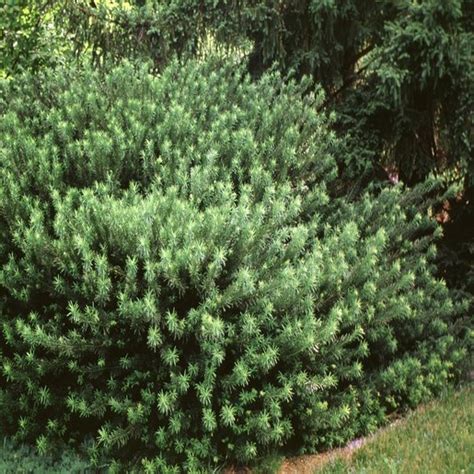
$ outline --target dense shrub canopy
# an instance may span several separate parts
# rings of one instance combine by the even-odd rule
[[[310,75],[326,89],[329,103],[339,111],[339,128],[356,136],[350,147],[358,176],[375,163],[396,167],[405,183],[412,184],[424,179],[433,169],[444,170],[459,166],[467,179],[466,186],[474,187],[474,175],[472,158],[474,90],[473,46],[474,42],[474,3],[469,0],[397,0],[330,0],[264,0],[203,0],[199,2],[186,0],[93,0],[55,0],[51,2],[16,0],[6,6],[3,23],[6,33],[4,60],[0,67],[8,73],[13,73],[22,67],[36,68],[46,62],[54,62],[57,55],[74,52],[82,58],[90,58],[95,65],[122,58],[151,59],[159,71],[176,55],[183,57],[194,56],[209,42],[249,55],[249,70],[256,76],[277,63],[280,70]]]
[[[78,60],[101,68],[110,63],[118,63],[124,58],[138,62],[151,61],[155,72],[160,71],[174,58],[201,57],[209,47],[229,51],[236,57],[246,57],[247,68],[254,78],[273,67],[296,76],[309,75],[326,91],[325,106],[335,111],[337,119],[331,126],[347,143],[342,169],[346,175],[344,193],[354,194],[389,174],[411,186],[421,182],[434,172],[443,177],[446,189],[452,182],[462,183],[462,189],[445,207],[449,209],[438,265],[448,284],[472,295],[473,280],[469,270],[474,264],[474,225],[465,224],[474,220],[471,204],[474,198],[474,124],[472,111],[474,107],[474,3],[470,0],[286,0],[77,0],[8,0],[0,9],[0,77],[18,75],[23,69],[36,71],[44,67]]]
[[[171,64],[157,77],[125,64],[106,73],[69,69],[23,77],[2,85],[0,104],[0,309],[1,331],[0,422],[18,439],[34,439],[42,452],[62,441],[89,441],[90,458],[139,459],[149,472],[198,471],[223,462],[250,462],[275,449],[304,452],[343,441],[374,428],[389,410],[418,403],[440,389],[451,376],[464,351],[455,348],[448,327],[456,309],[443,282],[432,277],[433,225],[419,201],[432,184],[405,192],[397,185],[353,203],[335,198],[339,145],[328,127],[327,118],[316,111],[323,99],[320,92],[308,93],[309,83],[282,83],[277,74],[265,74],[254,83],[227,59]]]

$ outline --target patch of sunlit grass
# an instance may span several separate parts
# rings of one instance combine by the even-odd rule
[[[350,459],[337,458],[316,472],[323,474],[356,473],[372,474],[387,473],[474,473],[474,385],[457,392],[444,396],[443,398],[413,412],[399,424],[382,432],[354,453]]]

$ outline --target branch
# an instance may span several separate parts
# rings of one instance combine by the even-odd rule
[[[337,90],[328,96],[321,106],[319,106],[317,110],[320,111],[324,109],[324,108],[347,88],[351,85],[358,79],[362,72],[368,69],[368,67],[375,61],[371,59],[366,65],[362,67],[349,77],[344,82]]]
[[[372,60],[345,79],[343,83],[337,90],[330,94],[328,96],[321,106],[317,110],[319,111],[323,109],[333,100],[338,96],[346,89],[354,83],[360,76],[374,61],[374,58]],[[351,63],[353,65],[357,64],[358,61],[369,53],[375,48],[375,44],[370,44],[357,53]]]

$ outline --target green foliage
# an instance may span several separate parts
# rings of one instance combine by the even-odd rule
[[[0,234],[0,425],[18,441],[34,441],[40,453],[48,453],[64,442],[94,441],[88,449],[91,462],[136,460],[146,472],[205,472],[221,462],[249,463],[277,452],[306,452],[340,443],[375,428],[390,411],[426,400],[452,380],[465,351],[451,335],[451,322],[464,305],[452,302],[444,282],[433,277],[435,223],[427,216],[434,180],[409,191],[395,185],[353,202],[335,197],[339,188],[336,156],[342,152],[325,115],[316,112],[323,100],[321,91],[310,92],[309,83],[283,82],[278,74],[266,74],[253,83],[233,61],[214,59],[205,62],[171,63],[158,77],[124,64],[107,74],[85,69],[61,69],[25,76],[1,85]]]
[[[404,182],[409,183],[421,182],[432,170],[450,170],[458,175],[450,178],[462,181],[466,177],[466,186],[472,186],[473,172],[472,163],[473,124],[471,111],[474,107],[474,69],[472,60],[474,39],[472,2],[454,1],[439,2],[435,1],[400,2],[396,16],[383,24],[381,42],[369,54],[363,66],[362,77],[348,92],[338,109],[341,118],[340,129],[351,131],[353,137],[349,149],[357,156],[361,153],[373,161],[377,160],[386,166],[395,168]],[[366,164],[362,161],[357,172]]]
[[[42,2],[13,1],[3,7],[2,26],[5,32],[5,48],[3,70],[9,73],[24,67],[35,67],[67,51],[99,65],[125,58],[151,60],[156,70],[162,70],[175,56],[186,57],[200,55],[207,44],[229,49],[235,54],[247,54],[249,69],[255,77],[277,63],[280,70],[311,75],[327,92],[327,103],[336,109],[339,117],[337,127],[352,138],[346,160],[353,177],[359,178],[377,165],[396,169],[404,181],[411,184],[421,182],[433,170],[456,169],[468,188],[474,186],[472,114],[474,103],[473,33],[474,17],[473,3],[469,0],[377,1],[355,0],[265,1],[207,0],[199,2],[188,0],[171,1],[141,0],[57,0]]]
[[[249,52],[249,70],[256,76],[277,62],[281,70],[310,75],[326,89],[329,103],[340,113],[340,127],[355,136],[350,148],[355,158],[351,164],[358,176],[374,163],[397,168],[405,182],[418,183],[434,169],[459,166],[472,184],[474,177],[471,160],[473,135],[472,110],[474,106],[473,32],[474,18],[473,3],[467,0],[424,0],[416,3],[411,0],[369,2],[365,0],[257,1],[147,1],[92,2],[70,1],[61,24],[71,33],[77,52],[91,51],[94,62],[98,64],[108,59],[148,57],[159,70],[176,54],[183,56],[196,55],[209,37],[216,43],[228,48]]]
[[[39,456],[31,447],[25,446],[18,447],[14,445],[5,438],[0,445],[0,472],[5,473],[29,474],[44,473],[54,473],[65,472],[78,474],[92,471],[90,464],[72,452],[62,453],[58,460],[48,456]]]
[[[373,49],[380,37],[384,22],[396,17],[397,8],[389,1],[378,2],[376,6],[369,2],[359,0],[345,1],[323,1],[319,0],[283,2],[275,0],[265,1],[225,1],[205,0],[199,3],[187,0],[173,1],[140,0],[124,1],[96,1],[86,2],[73,0],[69,2],[70,10],[65,23],[74,35],[74,41],[78,51],[84,51],[90,46],[94,58],[100,62],[107,58],[130,57],[145,55],[152,60],[157,67],[166,64],[173,55],[195,55],[205,37],[210,34],[217,43],[233,48],[241,48],[245,41],[250,41],[250,67],[254,73],[262,72],[277,62],[285,70],[295,69],[299,75],[304,73],[312,75],[329,88],[350,77],[359,59]]]
[[[61,57],[67,50],[67,38],[60,38],[64,32],[56,30],[56,21],[61,15],[63,2],[56,0],[8,0],[1,3],[0,10],[0,78],[16,74],[26,69],[33,70],[63,61]]]

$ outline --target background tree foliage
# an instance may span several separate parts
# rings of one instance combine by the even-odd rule
[[[42,67],[51,66],[62,61],[69,50],[66,33],[57,29],[57,22],[64,13],[63,3],[53,0],[5,0],[0,7],[0,77],[9,77],[26,69],[31,70],[37,70]]]

